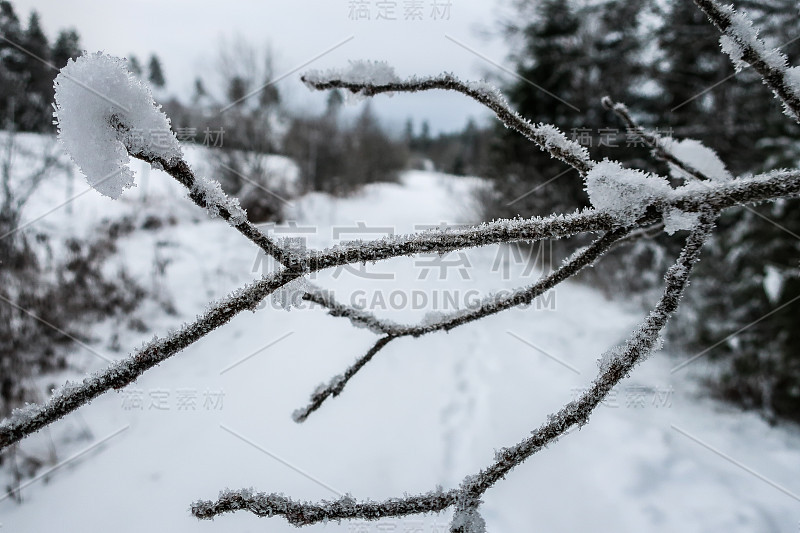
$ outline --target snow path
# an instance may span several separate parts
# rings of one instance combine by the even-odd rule
[[[302,425],[292,423],[290,413],[305,402],[315,386],[341,370],[369,347],[375,336],[315,309],[276,310],[271,308],[244,315],[146,375],[125,392],[106,394],[54,429],[54,433],[84,420],[94,439],[70,443],[62,459],[122,429],[120,433],[85,456],[23,490],[24,505],[0,500],[0,532],[166,532],[173,533],[297,531],[279,519],[258,519],[243,512],[200,523],[187,513],[191,500],[215,497],[219,489],[249,487],[310,499],[329,498],[339,491],[374,499],[428,490],[439,484],[449,486],[491,461],[494,449],[517,442],[593,379],[599,354],[626,336],[640,314],[583,286],[568,284],[557,287],[551,309],[514,310],[450,332],[392,342],[345,390]],[[771,428],[756,417],[699,398],[687,371],[669,373],[675,361],[660,353],[640,366],[583,430],[573,432],[527,462],[486,494],[484,512],[489,531],[742,532],[796,531],[800,515],[799,501],[693,441],[689,434],[794,494],[800,494],[797,472],[800,465],[800,433],[794,428]],[[136,274],[148,279],[155,249],[170,261],[165,284],[181,315],[175,318],[148,306],[149,333],[119,332],[124,350],[193,316],[210,298],[222,295],[260,272],[257,252],[222,222],[204,220],[157,171],[149,173],[148,205],[172,205],[179,224],[152,232],[136,231],[119,257]],[[317,229],[308,236],[309,246],[333,243],[333,228],[392,227],[398,232],[413,231],[415,225],[469,221],[467,191],[478,183],[425,172],[408,172],[402,183],[370,186],[362,195],[346,200],[311,194],[297,202],[297,224]],[[421,279],[424,261],[403,258],[365,268],[370,274],[396,272],[395,280],[363,279],[351,274],[328,272],[315,280],[346,301],[361,298],[360,288],[376,293],[446,290],[462,296],[530,282],[518,272],[508,280],[492,270],[498,248],[470,251],[468,280],[453,266],[442,281],[435,266]],[[450,514],[368,524],[339,523],[309,527],[308,531],[387,531],[446,531]],[[87,194],[76,225],[83,229],[120,206]],[[428,309],[387,309],[380,314],[399,320],[420,319]],[[94,330],[97,349],[111,356],[106,341],[113,327],[105,323]],[[123,196],[123,210],[139,208],[134,199],[144,189],[141,185]],[[130,408],[138,390],[143,409]],[[165,410],[151,404],[165,399]]]

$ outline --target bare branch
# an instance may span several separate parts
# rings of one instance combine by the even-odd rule
[[[197,501],[192,506],[192,513],[198,518],[209,519],[226,512],[246,510],[261,516],[283,515],[291,524],[298,526],[326,521],[357,518],[371,520],[437,511],[460,504],[455,520],[465,512],[476,513],[481,496],[514,468],[555,440],[573,426],[584,426],[591,414],[617,383],[627,376],[633,367],[649,355],[657,345],[660,333],[676,309],[687,285],[692,268],[699,256],[700,251],[713,226],[712,215],[707,212],[700,226],[691,233],[678,259],[665,275],[666,286],[662,297],[648,316],[622,348],[608,352],[601,362],[601,371],[591,387],[576,401],[567,404],[529,437],[516,445],[499,451],[493,464],[472,476],[467,476],[459,488],[444,493],[439,491],[420,496],[409,496],[378,502],[357,502],[349,496],[333,502],[299,503],[277,494],[253,493],[251,489],[221,492],[217,501]],[[453,523],[453,529],[458,531],[458,524]]]
[[[327,385],[323,383],[312,393],[310,401],[308,405],[302,408],[296,409],[292,415],[293,420],[298,423],[304,422],[308,417],[312,413],[318,409],[328,397],[333,396],[334,397],[340,394],[349,380],[375,356],[379,351],[397,336],[384,336],[376,342],[365,355],[361,357],[341,375],[334,376]]]
[[[175,337],[168,337],[162,342],[168,346],[163,348],[156,342],[133,354],[145,360],[144,364],[127,362],[137,373],[114,366],[98,374],[102,379],[99,383],[94,380],[79,387],[66,387],[41,406],[31,404],[24,412],[17,412],[0,423],[0,450],[81,406],[108,389],[130,383],[145,370],[186,347],[192,342],[220,325],[242,310],[255,306],[263,297],[305,273],[356,262],[381,260],[416,253],[453,250],[496,243],[561,237],[583,232],[615,229],[614,217],[602,211],[587,210],[573,215],[531,219],[526,221],[506,221],[483,225],[469,230],[446,232],[432,232],[395,239],[384,239],[356,244],[352,243],[309,255],[303,263],[259,281],[212,308],[210,312],[185,328]],[[800,195],[800,170],[772,172],[753,177],[701,187],[690,184],[680,188],[673,197],[654,203],[648,213],[637,222],[636,226],[649,225],[662,219],[662,210],[672,207],[689,212],[717,211],[734,206]],[[247,224],[239,224],[236,228],[247,232]],[[179,162],[176,168],[180,170],[184,165]],[[122,378],[115,376],[120,371]]]
[[[313,290],[306,293],[303,297],[304,300],[317,304],[326,308],[330,316],[347,318],[355,327],[361,328],[365,328],[377,334],[391,334],[403,326],[392,321],[379,318],[373,313],[337,302],[333,296],[318,287],[313,286]]]
[[[583,177],[594,165],[585,147],[567,138],[556,126],[542,123],[534,124],[511,109],[506,100],[498,90],[486,82],[463,82],[451,74],[444,74],[436,77],[420,78],[413,78],[403,81],[394,81],[386,83],[375,83],[338,79],[333,75],[326,75],[315,73],[308,73],[301,77],[302,81],[312,88],[318,90],[325,90],[338,88],[368,96],[384,93],[405,92],[415,92],[440,89],[456,91],[468,96],[490,109],[505,126],[518,132],[536,144],[539,148],[576,169]]]
[[[517,306],[529,304],[536,298],[597,260],[610,248],[631,233],[628,229],[621,228],[609,232],[589,246],[575,253],[556,270],[529,286],[518,289],[507,295],[487,297],[477,308],[458,311],[445,316],[435,322],[416,325],[402,325],[378,319],[373,314],[351,309],[336,302],[328,296],[323,296],[319,293],[307,295],[306,299],[320,303],[329,308],[329,314],[348,318],[354,325],[368,328],[387,335],[377,342],[367,354],[359,359],[341,375],[334,376],[327,385],[323,383],[313,392],[308,405],[295,411],[293,417],[296,422],[304,422],[308,416],[319,408],[328,397],[339,395],[351,378],[383,348],[391,339],[407,336],[417,337],[438,331],[447,331]]]
[[[92,148],[81,153],[84,129],[76,128],[70,135],[73,155],[96,171],[110,161],[127,172],[126,181],[107,193],[114,198],[134,180],[116,141],[124,142],[129,154],[165,171],[187,188],[194,203],[221,218],[285,267],[235,292],[210,307],[201,317],[161,339],[156,339],[79,383],[67,383],[42,405],[29,405],[0,422],[0,451],[113,388],[123,388],[148,370],[222,325],[245,309],[253,310],[264,297],[312,272],[357,262],[378,261],[421,253],[443,253],[492,244],[564,238],[583,233],[605,232],[597,241],[573,254],[558,269],[534,283],[505,296],[488,296],[478,306],[415,325],[403,325],[381,319],[369,312],[340,304],[317,288],[303,297],[326,307],[331,315],[348,318],[354,326],[365,327],[381,336],[368,351],[341,375],[318,387],[307,406],[293,413],[296,421],[303,421],[330,397],[340,395],[348,382],[392,340],[452,329],[531,301],[596,261],[615,244],[648,236],[653,226],[692,230],[678,258],[665,274],[665,292],[624,345],[613,348],[601,356],[599,374],[578,400],[569,402],[524,440],[497,452],[491,465],[464,479],[458,488],[380,501],[357,501],[349,495],[333,501],[299,502],[278,494],[255,493],[251,490],[221,492],[217,501],[197,501],[191,511],[197,518],[210,519],[222,513],[245,510],[260,516],[280,515],[295,526],[353,518],[373,520],[454,509],[451,533],[485,531],[485,523],[479,513],[482,495],[517,466],[573,428],[584,425],[596,407],[631,370],[658,347],[661,332],[679,304],[694,265],[719,213],[729,207],[800,196],[800,170],[785,170],[734,179],[727,170],[707,165],[693,153],[681,161],[681,150],[695,145],[676,145],[638,126],[625,106],[604,98],[603,104],[617,113],[631,130],[653,148],[655,154],[697,179],[675,189],[660,177],[629,169],[614,161],[593,162],[587,150],[550,124],[533,124],[511,109],[498,90],[484,82],[462,82],[452,75],[400,80],[389,67],[369,65],[372,77],[364,75],[364,64],[349,73],[308,73],[302,80],[315,90],[339,88],[361,95],[441,89],[463,93],[492,110],[504,125],[519,132],[553,157],[569,164],[585,177],[587,189],[597,209],[528,219],[499,220],[464,229],[431,231],[370,241],[353,241],[323,250],[297,253],[273,240],[249,222],[237,199],[227,197],[217,182],[196,176],[184,160],[174,135],[168,150],[156,151],[139,139],[117,113],[101,126],[113,128],[100,166]],[[800,121],[800,67],[788,68],[784,54],[767,48],[747,19],[730,7],[722,7],[714,0],[694,0],[723,34],[721,44],[738,68],[750,63],[785,104],[787,113]],[[169,120],[154,108],[150,92],[136,84],[139,112],[127,116],[133,125],[141,115],[169,134]],[[92,56],[98,69],[114,74],[120,60],[101,55]],[[72,116],[59,106],[56,117],[68,124]],[[107,117],[107,105],[102,103],[98,112]]]
[[[226,490],[221,492],[217,501],[197,501],[192,504],[191,513],[199,519],[211,519],[223,513],[246,510],[263,517],[282,516],[291,524],[299,527],[327,521],[348,519],[376,520],[386,517],[396,517],[439,512],[455,504],[459,491],[451,490],[446,492],[439,490],[425,494],[391,499],[380,502],[368,500],[360,502],[349,496],[345,496],[337,500],[316,503],[295,501],[280,494],[255,493],[249,490],[235,491]]]
[[[694,0],[696,5],[705,13],[709,20],[723,35],[721,41],[724,51],[730,55],[736,69],[740,70],[744,64],[750,64],[761,76],[763,81],[784,104],[785,113],[800,122],[800,67],[787,68],[788,58],[778,49],[770,49],[762,39],[758,38],[758,32],[747,17],[730,6],[722,6],[715,0]]]
[[[623,348],[607,352],[601,361],[601,372],[592,385],[578,400],[567,404],[558,412],[548,417],[548,422],[539,428],[528,438],[517,445],[497,451],[495,463],[467,481],[465,490],[477,498],[514,468],[563,434],[572,427],[586,424],[591,413],[619,381],[628,376],[633,367],[647,357],[658,344],[658,337],[677,307],[689,280],[690,273],[699,256],[703,244],[713,228],[712,215],[707,214],[704,221],[690,234],[678,259],[665,275],[665,289],[662,297],[648,316],[629,339]]]
[[[709,180],[710,178],[684,161],[676,157],[663,141],[663,138],[658,134],[644,129],[632,118],[626,105],[621,103],[614,102],[609,96],[602,97],[602,103],[605,108],[612,111],[626,124],[629,133],[645,142],[654,152],[657,158],[671,163],[683,171],[690,176],[698,180]]]
[[[244,310],[254,311],[262,299],[298,276],[296,272],[284,270],[278,273],[257,281],[219,301],[194,321],[162,339],[155,339],[116,363],[97,373],[87,377],[80,383],[68,383],[60,388],[42,405],[30,404],[23,408],[14,410],[10,416],[0,422],[0,451],[61,418],[109,390],[122,388],[136,380],[140,375],[184,349],[207,334],[223,325]]]
[[[442,231],[434,230],[416,234],[389,237],[368,241],[351,241],[320,251],[310,251],[307,259],[309,272],[346,264],[376,261],[419,253],[442,253],[493,244],[563,238],[582,233],[611,230],[624,224],[614,215],[602,210],[587,209],[573,214],[531,218],[498,220],[471,228]],[[709,209],[717,211],[740,205],[755,204],[780,198],[800,197],[800,170],[780,170],[730,181],[705,184],[701,187],[691,184],[681,187],[668,197],[658,198],[649,204],[645,215],[635,222],[634,227],[648,226],[662,220],[662,213],[671,208],[677,208],[684,212],[701,213]]]
[[[134,150],[131,146],[127,146],[130,155],[166,172],[189,190],[189,197],[196,205],[207,210],[210,208],[212,213],[217,214],[243,235],[264,251],[289,269],[303,269],[297,264],[301,261],[291,251],[283,248],[266,235],[246,218],[246,214],[238,207],[238,200],[228,198],[223,195],[212,195],[202,184],[195,175],[190,166],[183,160],[171,161],[157,154]],[[112,118],[112,126],[121,131],[125,131],[126,127],[115,114]]]

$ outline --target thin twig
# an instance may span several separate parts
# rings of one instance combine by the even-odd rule
[[[495,88],[483,82],[463,82],[451,74],[425,78],[414,78],[403,81],[395,81],[387,83],[379,83],[357,82],[323,76],[311,76],[307,74],[300,79],[316,90],[324,90],[340,88],[367,96],[373,96],[380,93],[413,92],[432,90],[451,90],[465,94],[490,109],[505,126],[520,133],[553,157],[565,162],[577,170],[583,177],[594,165],[587,150],[579,144],[569,139],[556,127],[548,124],[534,124],[511,109],[502,94]]]
[[[386,335],[342,374],[335,376],[326,384],[319,385],[312,394],[308,405],[295,411],[293,417],[296,422],[304,422],[308,416],[319,408],[327,398],[338,396],[352,377],[390,341],[396,338],[408,336],[417,337],[439,331],[449,331],[459,326],[467,324],[517,306],[529,304],[536,298],[593,263],[615,244],[630,233],[629,229],[621,228],[607,233],[589,246],[577,252],[562,265],[551,273],[531,285],[517,289],[508,295],[491,297],[482,302],[477,308],[455,312],[441,318],[435,322],[416,325],[403,325],[379,319],[372,313],[357,310],[353,312],[346,306],[341,305],[325,293],[319,292],[306,295],[305,299],[327,306],[331,315],[348,318],[355,326],[367,328]]]
[[[741,69],[741,61],[749,64],[760,74],[763,81],[783,103],[787,114],[800,123],[800,88],[794,87],[787,81],[788,72],[787,65],[787,57],[777,49],[769,49],[765,42],[757,36],[757,32],[751,27],[751,23],[742,13],[738,12],[731,6],[723,6],[714,0],[694,0],[695,4],[703,11],[711,23],[725,36],[732,41],[736,51],[731,57],[737,69]],[[796,78],[800,82],[800,75]]]
[[[444,492],[440,490],[428,494],[395,498],[381,502],[358,502],[349,496],[333,502],[325,501],[317,503],[297,502],[278,494],[255,493],[249,489],[237,491],[226,490],[220,493],[217,501],[197,501],[192,506],[192,512],[197,518],[210,519],[223,513],[244,510],[263,516],[282,516],[295,526],[308,525],[325,521],[357,518],[368,520],[440,511],[455,506],[460,501],[469,503],[466,510],[474,511],[482,495],[515,467],[575,426],[584,426],[593,411],[616,385],[629,374],[633,367],[650,354],[658,343],[658,336],[677,307],[699,253],[713,226],[712,215],[706,214],[702,223],[690,234],[677,262],[666,272],[664,293],[652,311],[622,349],[607,361],[592,386],[576,401],[568,403],[530,436],[516,445],[499,451],[493,464],[474,475],[467,476],[459,488]]]
[[[30,404],[23,408],[14,410],[10,416],[0,422],[0,451],[61,418],[109,390],[122,388],[136,380],[143,373],[181,351],[207,334],[225,324],[242,311],[256,309],[261,300],[281,286],[298,277],[297,273],[287,270],[282,271],[257,281],[242,289],[238,290],[210,307],[207,312],[191,323],[185,325],[176,332],[161,339],[155,339],[123,359],[92,375],[85,378],[79,383],[68,383],[56,390],[46,402],[40,405]]]
[[[625,104],[614,102],[610,97],[606,96],[602,100],[603,106],[612,111],[625,123],[628,128],[628,132],[646,143],[655,153],[656,157],[666,161],[678,167],[688,175],[698,180],[710,180],[708,176],[677,157],[674,154],[663,141],[663,139],[659,134],[644,129],[634,120]]]

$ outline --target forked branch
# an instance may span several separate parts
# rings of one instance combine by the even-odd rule
[[[364,501],[358,502],[350,496],[332,502],[324,501],[318,503],[298,502],[277,494],[256,493],[249,489],[237,491],[223,490],[216,501],[197,501],[192,506],[192,513],[198,518],[209,519],[224,513],[243,510],[262,516],[282,516],[295,526],[306,525],[334,520],[358,518],[367,520],[443,511],[451,507],[457,507],[451,531],[455,531],[461,515],[468,514],[474,521],[481,496],[514,468],[574,427],[585,425],[593,411],[622,379],[657,347],[659,337],[669,318],[677,308],[703,244],[711,231],[715,214],[709,212],[705,214],[699,226],[690,234],[682,251],[675,264],[666,272],[664,293],[649,315],[634,332],[625,345],[604,355],[600,363],[600,373],[591,386],[577,401],[570,402],[557,412],[549,416],[547,422],[518,444],[498,451],[494,462],[474,475],[466,477],[459,488],[443,492],[439,490],[427,494],[390,499],[383,502]],[[460,501],[472,502],[469,506],[458,507]]]
[[[763,81],[783,103],[785,113],[800,123],[800,67],[788,67],[788,58],[779,50],[770,48],[763,39],[759,38],[757,30],[752,26],[752,22],[742,13],[737,11],[730,5],[723,6],[715,0],[694,0],[696,5],[705,13],[709,20],[723,35],[722,40],[723,50],[728,53],[738,72],[744,65],[750,65],[760,74]]]

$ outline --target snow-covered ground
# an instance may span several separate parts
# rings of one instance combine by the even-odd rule
[[[300,426],[291,421],[291,411],[304,405],[315,386],[343,369],[370,346],[376,336],[313,307],[284,311],[269,301],[259,312],[244,314],[147,374],[127,390],[106,394],[45,432],[63,436],[71,426],[90,431],[91,437],[59,444],[59,461],[92,449],[23,489],[21,506],[7,497],[0,502],[0,532],[243,532],[295,530],[279,518],[260,519],[243,512],[200,523],[187,510],[194,499],[214,499],[220,489],[249,487],[312,500],[350,493],[357,498],[382,498],[452,486],[493,459],[493,450],[519,441],[593,380],[599,354],[626,337],[641,317],[639,310],[579,284],[565,283],[531,309],[517,309],[444,333],[397,341],[387,347],[336,397]],[[489,531],[740,532],[797,531],[800,526],[800,432],[795,428],[770,427],[758,418],[703,398],[691,376],[704,362],[671,374],[677,361],[660,352],[635,371],[581,431],[574,431],[529,460],[486,494],[483,509]],[[151,283],[176,304],[176,316],[149,302],[136,312],[150,330],[141,334],[107,322],[92,328],[92,350],[113,358],[195,316],[206,304],[271,268],[253,246],[222,221],[208,219],[165,174],[134,164],[139,185],[115,202],[90,191],[31,226],[55,234],[87,234],[104,219],[129,215],[141,222],[147,214],[172,215],[177,223],[152,230],[138,230],[122,240],[117,260],[146,285]],[[412,322],[454,300],[463,305],[491,291],[529,283],[537,273],[525,273],[508,249],[494,247],[444,257],[403,258],[348,271],[322,273],[315,281],[346,302],[372,304],[380,315]],[[473,221],[469,191],[481,182],[416,171],[404,173],[401,184],[372,185],[355,198],[337,199],[315,194],[294,200],[291,216],[311,247],[359,237],[417,230],[422,226]],[[374,523],[333,523],[306,528],[310,531],[446,532],[450,513]],[[26,210],[31,221],[89,187],[78,175],[71,191],[64,175],[47,184]],[[74,356],[88,371],[104,366],[102,360],[77,347]],[[203,155],[195,151],[188,156],[202,167]],[[152,273],[166,264],[163,280]]]

